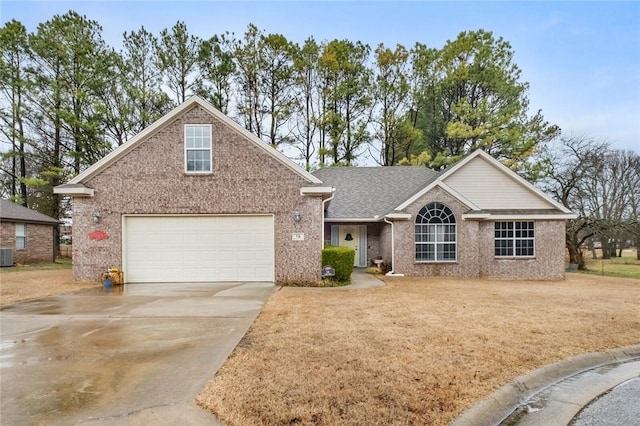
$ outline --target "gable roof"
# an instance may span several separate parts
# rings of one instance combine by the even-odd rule
[[[81,193],[77,186],[88,180],[110,166],[114,162],[142,143],[152,133],[184,112],[195,106],[200,106],[214,117],[230,127],[256,146],[310,183],[315,184],[323,183],[283,154],[267,144],[197,95],[194,95],[169,112],[122,145],[72,179],[65,185],[54,188],[54,192],[72,195],[94,195],[87,193]]]
[[[312,173],[326,184],[336,188],[334,199],[329,204],[326,217],[328,221],[377,221],[394,212],[402,211],[422,196],[437,187],[447,192],[470,209],[464,216],[470,219],[506,218],[521,217],[546,219],[568,219],[576,217],[570,210],[558,203],[484,151],[477,150],[442,172],[437,172],[425,167],[395,166],[387,167],[331,167],[318,170]],[[446,179],[462,169],[476,158],[485,160],[489,165],[497,170],[519,190],[525,191],[529,196],[540,200],[538,204],[549,208],[524,208],[483,209],[470,199],[470,194],[464,195],[447,183]]]
[[[332,167],[324,168],[314,171],[313,175],[321,180],[325,184],[336,188],[335,196],[328,206],[327,219],[338,218],[381,220],[383,216],[394,211],[395,207],[437,179],[440,173],[424,167],[408,166],[388,166],[384,167]]]
[[[561,204],[555,201],[532,184],[514,172],[483,150],[478,149],[462,159],[451,167],[446,169],[439,177],[438,181],[445,183],[448,178],[453,175],[475,159],[479,158],[487,162],[490,166],[494,168],[521,188],[548,205],[550,210],[573,216],[572,212]],[[401,211],[432,188],[426,187],[409,198],[396,208]]]
[[[0,199],[0,220],[5,221],[14,222],[37,223],[56,225],[62,223],[58,220],[28,208],[19,205],[4,199]]]

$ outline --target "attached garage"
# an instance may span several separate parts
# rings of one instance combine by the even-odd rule
[[[158,282],[201,282],[224,281],[274,281],[274,215],[154,215],[152,216],[123,216],[123,267],[127,283]]]

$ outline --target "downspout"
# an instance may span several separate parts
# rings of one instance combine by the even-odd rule
[[[325,247],[325,217],[326,203],[327,203],[333,199],[335,195],[335,187],[330,197],[322,201],[322,214],[321,229],[321,233],[322,249],[326,248]]]
[[[385,274],[387,276],[399,276],[401,277],[405,275],[403,274],[399,274],[394,271],[396,265],[395,260],[395,245],[394,230],[394,226],[393,222],[388,220],[387,217],[383,217],[384,221],[385,222],[391,225],[392,253],[392,270]]]

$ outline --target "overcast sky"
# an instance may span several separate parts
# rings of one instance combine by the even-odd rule
[[[38,24],[72,9],[100,23],[107,43],[117,48],[121,45],[122,33],[144,27],[155,34],[181,20],[186,23],[190,33],[205,38],[227,31],[242,35],[250,22],[268,33],[281,33],[292,41],[301,43],[310,35],[318,41],[344,38],[366,42],[373,48],[381,42],[390,47],[399,43],[410,49],[417,41],[440,49],[447,40],[454,40],[461,31],[484,29],[510,42],[515,53],[515,61],[522,70],[522,79],[530,83],[531,115],[540,108],[549,122],[559,125],[565,134],[584,135],[609,141],[615,148],[640,150],[640,2],[577,2],[458,2],[413,1],[409,2],[321,1],[147,1],[0,1],[0,17],[3,23],[12,19],[20,20],[30,31],[35,31]]]

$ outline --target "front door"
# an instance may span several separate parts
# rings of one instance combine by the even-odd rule
[[[341,225],[339,226],[332,226],[332,244],[335,245],[353,248],[355,252],[354,263],[354,267],[364,267],[367,263],[367,246],[366,239],[367,235],[366,226],[362,225]]]
[[[354,266],[359,266],[359,230],[358,226],[340,226],[339,243],[340,246],[349,247],[355,250],[354,262]]]

